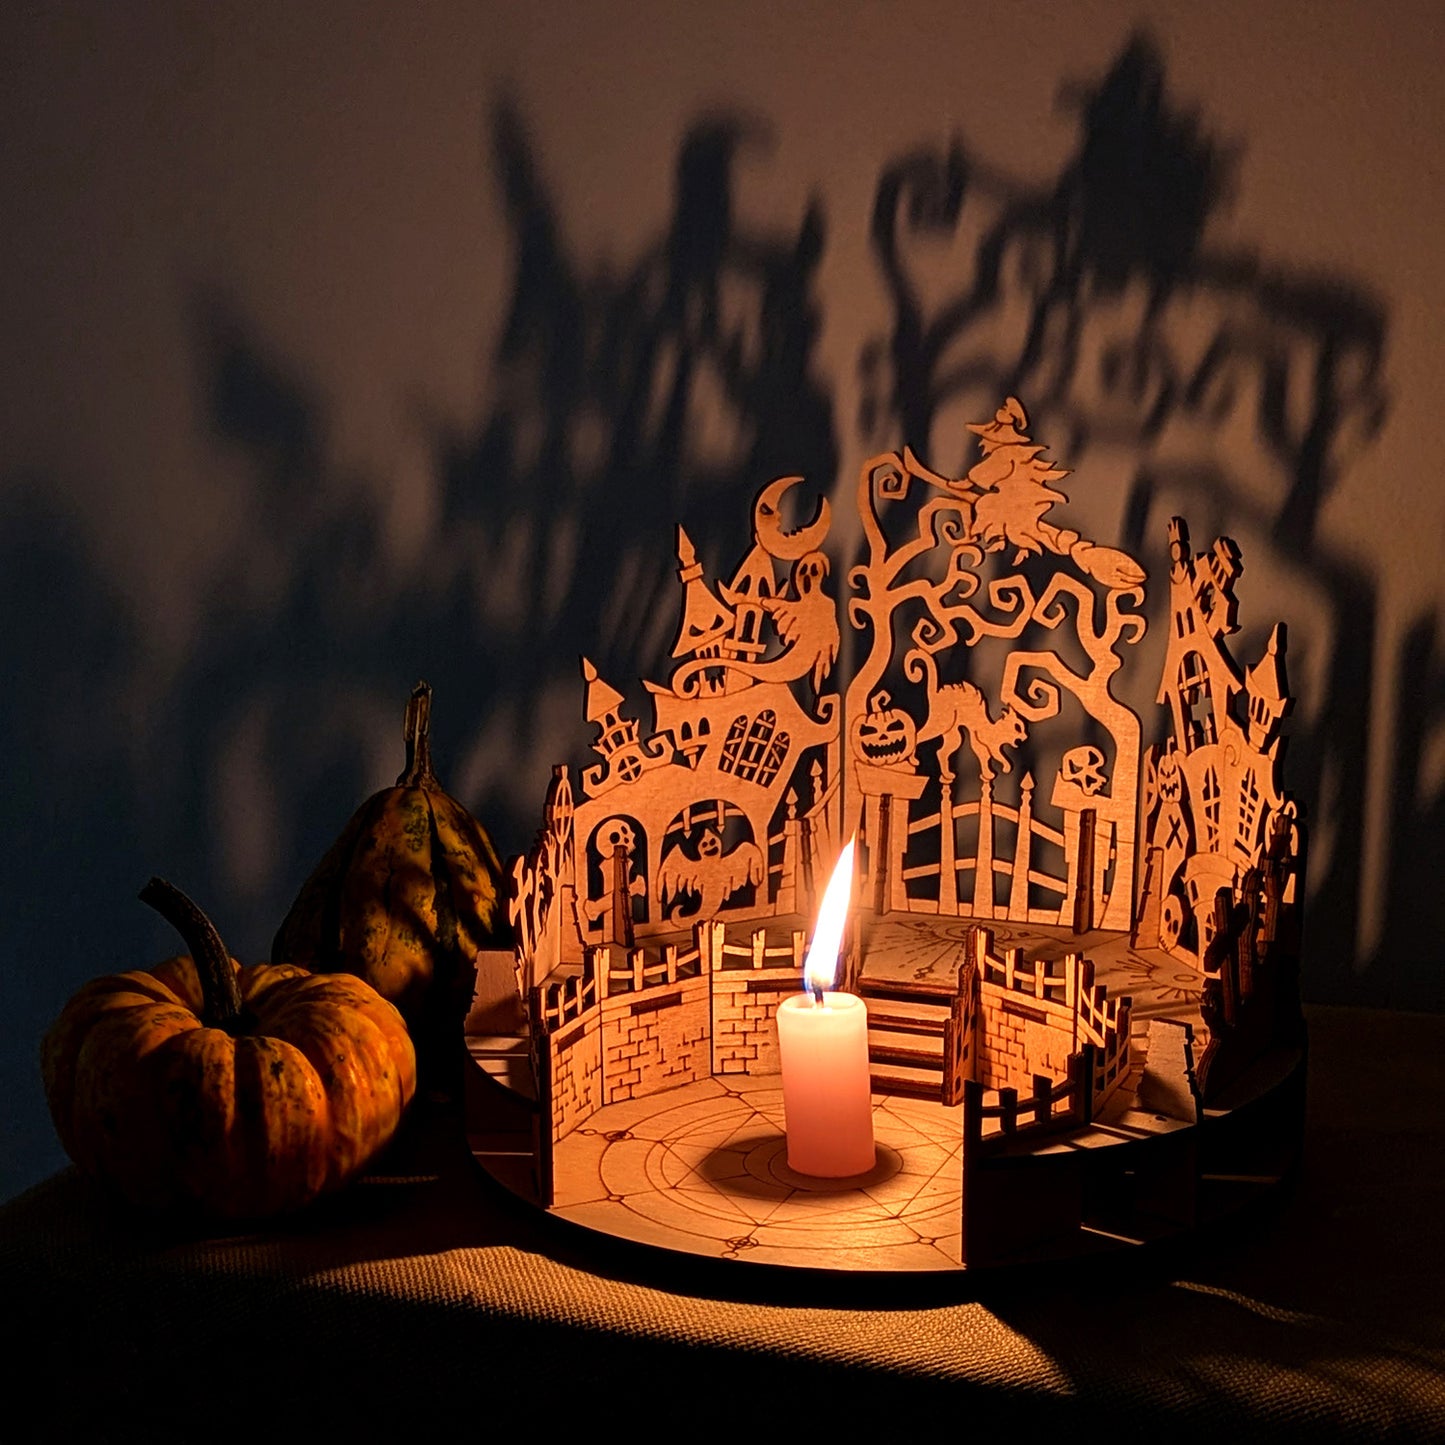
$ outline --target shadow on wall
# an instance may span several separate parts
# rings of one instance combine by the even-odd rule
[[[731,219],[732,171],[738,151],[765,138],[758,123],[728,116],[700,120],[681,142],[672,220],[625,275],[589,274],[570,254],[518,114],[503,105],[492,120],[495,172],[514,239],[515,275],[511,305],[492,359],[494,404],[475,429],[460,431],[422,419],[429,431],[436,503],[427,542],[414,565],[396,564],[375,492],[329,474],[323,409],[251,336],[226,300],[208,292],[197,303],[209,419],[220,443],[244,455],[255,478],[260,530],[280,551],[263,614],[244,601],[253,559],[238,554],[204,629],[208,647],[181,680],[174,753],[195,766],[174,809],[186,838],[201,839],[243,729],[250,770],[269,798],[267,836],[285,841],[265,872],[242,865],[266,919],[276,919],[363,794],[366,778],[400,767],[401,708],[417,675],[436,689],[433,737],[442,779],[483,817],[503,852],[522,851],[536,826],[552,755],[537,733],[555,708],[542,705],[550,689],[565,687],[581,713],[580,653],[624,670],[662,658],[678,621],[673,532],[679,518],[700,537],[741,531],[741,495],[791,462],[827,483],[835,471],[830,402],[807,371],[816,321],[809,289],[824,243],[820,212],[810,207],[796,233],[746,234]],[[238,868],[213,849],[209,882],[218,897],[235,890]],[[224,831],[232,842],[250,826],[234,809]],[[241,692],[219,716],[210,702],[229,686]]]
[[[12,899],[1,936],[12,972],[3,1082],[10,1102],[0,1197],[64,1163],[44,1107],[36,1058],[39,1037],[83,980],[173,954],[177,943],[133,897],[152,871],[169,876],[205,906],[238,956],[260,957],[297,890],[370,787],[400,771],[402,707],[418,676],[434,685],[433,747],[442,781],[484,820],[503,854],[523,851],[537,825],[551,763],[577,753],[578,726],[550,739],[546,721],[582,714],[581,653],[624,686],[665,659],[678,618],[674,525],[727,550],[706,564],[732,564],[748,544],[745,499],[775,474],[801,472],[825,491],[837,470],[831,398],[809,371],[818,319],[813,287],[826,236],[818,204],[772,228],[745,227],[733,213],[734,168],[766,153],[769,130],[754,117],[705,115],[680,140],[671,213],[625,272],[594,269],[571,252],[519,113],[503,104],[490,122],[491,161],[513,240],[514,277],[509,313],[493,352],[487,412],[472,429],[427,420],[431,524],[413,562],[390,534],[384,488],[337,468],[320,389],[269,350],[225,288],[200,287],[190,296],[202,411],[237,497],[238,530],[205,584],[193,651],[159,695],[137,699],[144,663],[122,598],[103,595],[82,544],[28,491],[4,527],[10,691],[3,715],[13,775],[6,872]],[[139,717],[128,744],[118,719]]]
[[[1371,685],[1379,644],[1375,579],[1316,534],[1320,506],[1345,469],[1376,436],[1385,416],[1386,305],[1373,289],[1347,277],[1310,275],[1259,255],[1210,248],[1205,228],[1223,204],[1237,150],[1217,143],[1165,101],[1163,58],[1147,37],[1134,37],[1097,85],[1067,87],[1061,101],[1079,115],[1080,143],[1051,188],[1032,188],[972,155],[962,142],[915,151],[884,168],[876,192],[871,242],[893,305],[892,333],[864,349],[859,433],[872,444],[907,444],[954,476],[974,460],[964,423],[988,417],[1007,394],[1025,398],[1036,435],[1068,466],[1095,450],[1104,466],[1132,468],[1121,543],[1149,565],[1151,621],[1161,618],[1166,589],[1159,585],[1169,515],[1185,515],[1198,550],[1223,531],[1240,541],[1246,566],[1239,661],[1253,661],[1271,619],[1251,612],[1250,571],[1270,579],[1289,624],[1290,681],[1299,698],[1285,773],[1311,827],[1308,993],[1311,998],[1439,1007],[1438,966],[1402,943],[1427,892],[1392,884],[1388,930],[1373,960],[1358,958]],[[1392,748],[1391,880],[1432,850],[1440,806],[1420,772],[1421,743],[1440,708],[1438,653],[1418,627],[1406,647],[1419,655],[1402,674],[1402,721],[1415,749]],[[1165,726],[1143,697],[1146,734]]]
[[[147,876],[135,832],[153,806],[144,775],[136,770],[112,721],[121,714],[139,655],[123,602],[100,584],[74,522],[47,499],[46,479],[26,477],[6,484],[0,526],[0,675],[7,679],[0,710],[0,742],[5,760],[5,828],[0,833],[0,867],[6,880],[6,906],[0,918],[0,954],[9,1041],[0,1055],[0,1088],[6,1101],[0,1159],[4,1195],[64,1162],[45,1111],[39,1079],[39,1038],[71,990],[87,977],[128,966],[145,926],[138,903],[131,917],[111,917],[110,898],[131,896]]]
[[[559,666],[574,680],[577,653],[585,648],[603,673],[630,683],[633,669],[656,670],[673,639],[679,598],[672,550],[679,521],[705,550],[720,537],[743,554],[746,497],[776,475],[800,472],[826,491],[837,469],[831,401],[809,369],[819,320],[812,286],[826,237],[821,210],[811,203],[796,230],[748,231],[732,215],[733,169],[767,142],[766,128],[751,118],[712,115],[693,124],[679,148],[671,223],[625,274],[587,273],[569,253],[518,116],[504,105],[494,118],[495,161],[518,251],[513,300],[494,359],[498,405],[475,434],[441,433],[438,443],[446,517],[470,538],[466,548],[480,574],[502,568],[526,610],[508,680],[530,709]],[[475,698],[474,718],[489,710],[485,694]],[[528,803],[527,829],[535,825],[536,799]],[[728,555],[703,558],[710,565],[735,561]]]

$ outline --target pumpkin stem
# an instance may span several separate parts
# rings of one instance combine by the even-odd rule
[[[242,1027],[243,1009],[239,987],[231,959],[214,924],[187,895],[170,883],[153,876],[139,894],[139,899],[154,908],[180,933],[196,966],[204,1001],[202,1021],[205,1026],[220,1028],[234,1034]]]
[[[407,706],[404,721],[404,737],[406,745],[406,767],[397,779],[397,786],[417,786],[437,782],[431,763],[429,732],[432,689],[425,681],[419,681],[412,690]]]

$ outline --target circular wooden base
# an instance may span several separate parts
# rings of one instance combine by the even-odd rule
[[[810,1270],[919,1275],[1029,1264],[1160,1244],[1237,1214],[1274,1191],[1296,1162],[1303,1134],[1306,1053],[1302,1045],[1270,1052],[1237,1079],[1226,1098],[1191,1122],[1139,1107],[1139,1066],[1088,1127],[1070,1133],[1021,1135],[970,1172],[966,1195],[961,1111],[921,1097],[874,1094],[877,1159],[871,1172],[845,1180],[811,1179],[788,1170],[780,1081],[776,1075],[711,1077],[599,1109],[555,1146],[548,1214],[603,1235],[689,1255]],[[1043,958],[1083,946],[1112,993],[1131,995],[1136,1059],[1145,1059],[1151,1019],[1190,1021],[1201,1039],[1196,976],[1170,958],[1130,947],[1127,937],[1099,933],[1083,939],[1000,927],[998,937]],[[474,1156],[488,1174],[540,1208],[533,1104],[522,1096],[530,1076],[521,1042],[510,1060],[476,1058],[468,1093],[468,1127]],[[953,976],[968,921],[893,917],[874,927],[864,976],[882,983]]]
[[[690,1255],[811,1270],[913,1274],[978,1269],[961,1258],[963,1179],[959,1111],[920,1099],[875,1096],[876,1165],[869,1173],[845,1180],[816,1180],[788,1170],[778,1079],[709,1079],[602,1109],[558,1145],[554,1157],[554,1199],[547,1213],[603,1235]],[[1082,1136],[1065,1136],[997,1162],[992,1197],[1022,1212],[1038,1192],[1074,1191],[1081,1203],[1079,1227],[987,1261],[989,1268],[1159,1244],[1242,1211],[1281,1184],[1297,1157],[1303,1122],[1304,1054],[1296,1051],[1270,1061],[1233,1109],[1210,1112],[1194,1127],[1121,1109]],[[534,1205],[538,1203],[532,1162],[516,1126],[524,1103],[477,1069],[467,1112],[474,1157],[493,1178]]]

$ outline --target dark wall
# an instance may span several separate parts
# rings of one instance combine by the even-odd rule
[[[5,874],[9,904],[0,931],[0,1084],[7,1096],[0,1193],[12,1193],[61,1163],[38,1085],[38,1039],[67,996],[90,975],[154,961],[174,946],[133,895],[154,871],[205,902],[238,955],[261,957],[299,882],[359,800],[399,770],[401,706],[417,676],[433,682],[438,765],[508,852],[529,842],[551,763],[584,754],[577,654],[628,686],[672,641],[672,524],[682,520],[713,564],[736,560],[751,490],[782,472],[845,491],[869,451],[907,441],[943,470],[965,464],[965,429],[1015,390],[1070,477],[1071,518],[1087,535],[1130,543],[1161,576],[1166,517],[1183,510],[1200,544],[1226,530],[1242,544],[1244,653],[1286,617],[1297,692],[1290,779],[1312,817],[1309,995],[1410,1009],[1445,1005],[1428,917],[1442,806],[1442,368],[1442,22],[1437,6],[1277,4],[806,4],[505,6],[105,4],[9,5],[0,21],[0,317],[0,587],[4,593]],[[1143,660],[1130,700],[1149,717],[1158,651]]]

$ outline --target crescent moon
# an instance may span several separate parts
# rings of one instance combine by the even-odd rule
[[[809,552],[820,551],[830,526],[830,507],[826,497],[820,498],[814,518],[810,523],[791,532],[783,530],[781,516],[781,499],[790,488],[804,480],[799,475],[775,480],[761,491],[754,503],[754,530],[757,543],[772,557],[785,561],[797,561]]]

